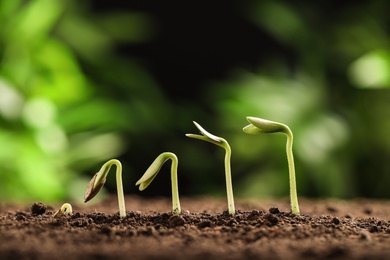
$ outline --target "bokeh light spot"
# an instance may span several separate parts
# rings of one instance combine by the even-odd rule
[[[363,55],[356,60],[352,63],[349,69],[349,77],[351,81],[356,87],[363,88],[383,88],[390,87],[390,53],[386,51],[382,50],[376,50],[367,53]]]

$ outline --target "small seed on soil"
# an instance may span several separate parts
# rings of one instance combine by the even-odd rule
[[[168,221],[171,228],[172,227],[181,226],[185,224],[185,219],[184,221],[183,217],[176,215],[174,215],[170,217]]]
[[[31,211],[32,215],[41,215],[45,213],[47,209],[47,206],[44,204],[40,202],[35,202],[31,207]]]

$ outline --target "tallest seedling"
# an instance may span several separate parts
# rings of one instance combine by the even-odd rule
[[[288,126],[284,124],[263,119],[254,117],[247,117],[247,121],[251,124],[243,128],[244,132],[249,134],[272,133],[283,133],[287,135],[287,141],[286,148],[289,171],[290,193],[291,207],[292,213],[296,214],[300,213],[298,202],[296,186],[295,170],[294,163],[292,147],[293,143],[293,136],[292,132]]]

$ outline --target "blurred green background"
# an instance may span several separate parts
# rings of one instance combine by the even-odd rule
[[[225,196],[224,150],[211,144],[187,138],[185,134],[198,132],[192,121],[196,121],[208,131],[227,140],[232,147],[232,172],[235,197],[288,197],[288,171],[285,150],[286,137],[282,135],[247,135],[241,130],[247,124],[246,115],[287,123],[294,133],[294,152],[299,196],[352,198],[357,197],[390,198],[390,28],[390,1],[286,1],[199,1],[188,3],[180,1],[106,1],[0,0],[0,200],[5,201],[41,200],[45,201],[82,200],[88,181],[107,159],[118,158],[123,163],[124,192],[150,196],[171,196],[169,166],[165,166],[150,187],[141,193],[134,184],[159,153],[166,151],[175,152],[179,159],[179,191],[182,196],[208,195]],[[105,188],[106,192],[116,193],[114,173],[110,173]]]

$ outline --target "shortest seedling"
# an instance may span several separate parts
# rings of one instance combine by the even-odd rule
[[[284,124],[260,118],[252,117],[247,117],[247,119],[250,124],[243,128],[244,132],[249,134],[272,133],[283,133],[287,135],[287,140],[286,149],[287,157],[289,168],[290,194],[291,206],[292,213],[296,214],[300,213],[298,202],[297,192],[296,185],[295,171],[293,155],[292,147],[293,143],[293,136],[292,132],[288,126]]]
[[[172,200],[172,213],[177,215],[181,213],[181,209],[179,197],[177,176],[178,160],[177,156],[173,153],[169,152],[164,152],[159,155],[153,162],[149,167],[144,174],[136,183],[136,185],[139,185],[139,190],[142,191],[147,188],[157,175],[160,170],[162,166],[166,161],[170,159],[172,160],[171,171],[171,178]]]
[[[59,217],[65,215],[72,215],[72,213],[73,215],[72,208],[71,204],[67,203],[64,203],[59,210],[54,213],[53,216],[54,218]]]
[[[205,141],[212,143],[225,149],[225,174],[227,194],[228,207],[228,211],[230,215],[234,215],[235,213],[235,206],[234,201],[232,184],[231,175],[231,167],[230,163],[231,153],[231,149],[227,141],[223,138],[214,135],[208,132],[204,129],[196,122],[195,121],[193,122],[198,129],[202,135],[194,134],[186,134],[187,138],[188,137]]]
[[[111,159],[104,164],[101,168],[92,178],[87,187],[84,198],[84,202],[87,202],[93,198],[101,189],[104,185],[106,181],[107,176],[112,165],[116,165],[116,177],[117,191],[119,208],[119,212],[120,218],[126,218],[126,212],[124,198],[122,179],[122,166],[119,160],[115,159]]]

